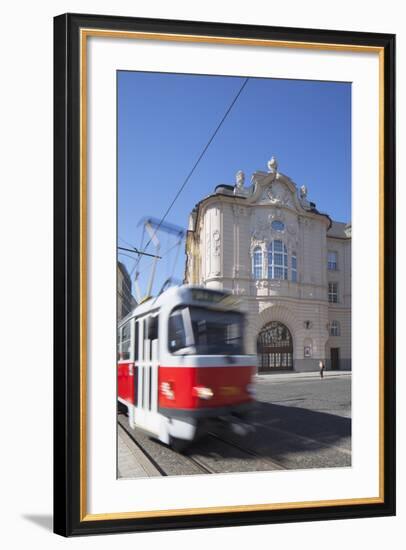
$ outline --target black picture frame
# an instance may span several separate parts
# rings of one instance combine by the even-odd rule
[[[272,27],[230,24],[73,14],[64,14],[54,18],[54,532],[64,536],[176,529],[184,529],[352,518],[387,516],[395,515],[395,40],[395,35],[387,34]],[[383,211],[383,272],[384,284],[382,294],[383,319],[382,342],[384,352],[382,380],[383,386],[383,456],[383,494],[380,502],[267,510],[239,511],[121,519],[107,518],[96,520],[86,518],[81,507],[81,476],[83,472],[82,456],[83,438],[81,419],[81,397],[84,392],[81,375],[81,271],[80,248],[81,210],[80,180],[81,176],[80,121],[81,92],[80,85],[80,31],[85,28],[117,31],[241,38],[255,40],[272,40],[305,44],[372,47],[380,49],[383,61],[383,112],[382,145],[384,206]]]

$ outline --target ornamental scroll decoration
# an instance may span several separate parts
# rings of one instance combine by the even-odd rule
[[[264,201],[271,204],[271,205],[288,207],[294,209],[295,209],[294,205],[290,191],[284,190],[283,186],[279,184],[275,183],[269,188],[265,189],[260,199],[260,202]]]
[[[279,289],[282,287],[282,281],[279,279],[262,279],[260,280],[256,280],[254,284],[257,289],[259,290],[270,289],[270,290]]]
[[[216,256],[220,256],[221,248],[221,239],[219,230],[215,230],[213,233],[213,255]]]

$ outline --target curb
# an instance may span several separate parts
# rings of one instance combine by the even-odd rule
[[[283,380],[316,379],[320,379],[320,374],[317,372],[310,373],[305,373],[273,374],[255,374],[255,380],[272,380],[270,379],[279,380]],[[338,373],[328,371],[323,374],[325,379],[331,378],[335,378],[348,377],[352,375],[352,371],[345,371]]]

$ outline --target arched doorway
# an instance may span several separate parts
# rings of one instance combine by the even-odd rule
[[[259,359],[259,372],[267,372],[279,370],[293,370],[293,341],[292,336],[288,328],[283,324],[277,321],[273,321],[263,327],[258,336],[257,343],[257,351]]]

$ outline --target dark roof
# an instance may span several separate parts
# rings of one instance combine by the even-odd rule
[[[226,189],[232,191],[234,190],[234,186],[232,185],[224,184],[220,184],[215,187],[215,193],[218,191],[216,190],[221,188]]]

